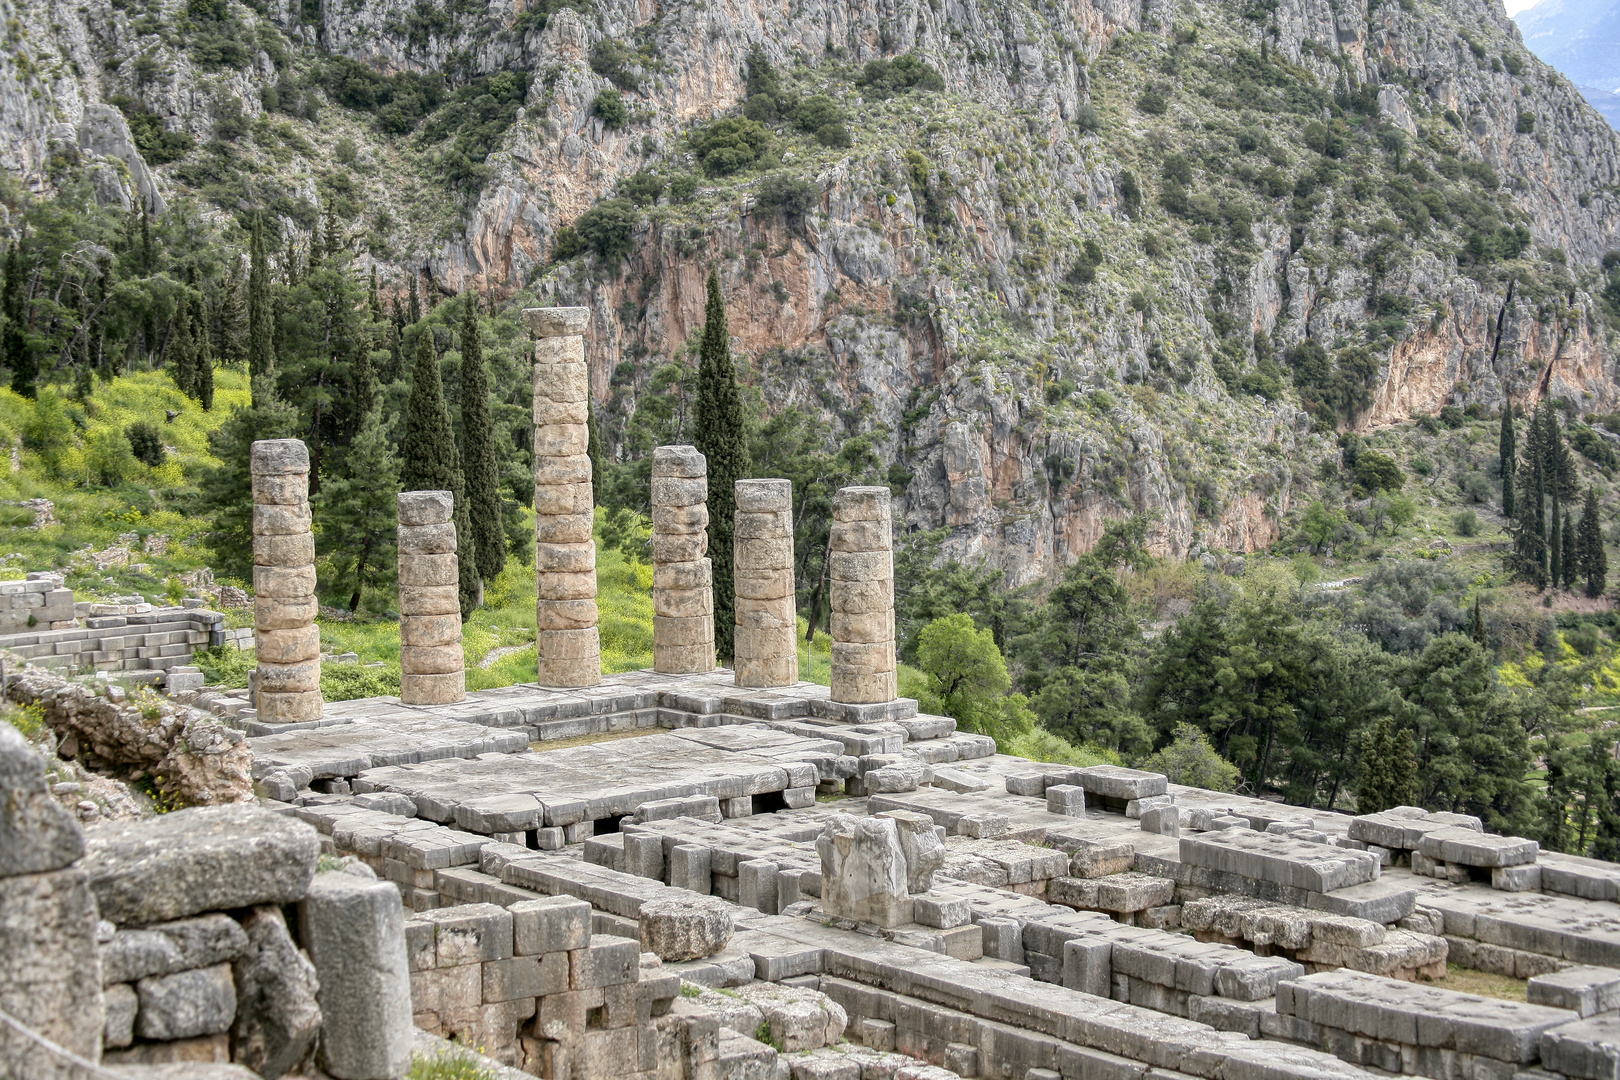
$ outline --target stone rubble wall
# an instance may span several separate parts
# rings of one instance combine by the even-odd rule
[[[736,686],[759,688],[791,686],[798,681],[797,643],[793,551],[791,482],[784,479],[737,480],[734,532],[735,631],[734,664]]]
[[[307,447],[297,439],[255,441],[251,454],[253,500],[254,622],[258,664],[254,698],[258,719],[272,724],[317,720],[322,714],[320,640],[315,620],[317,610],[314,542],[308,494],[309,460]]]
[[[672,675],[711,672],[715,666],[712,576],[710,560],[706,556],[708,523],[706,458],[692,446],[661,446],[654,449],[651,485],[654,629],[654,670]]]
[[[451,704],[465,699],[465,676],[458,588],[457,536],[453,518],[453,494],[447,491],[421,491],[399,493],[397,533],[401,647],[401,702],[410,705]]]
[[[897,697],[897,669],[894,617],[891,499],[888,487],[846,487],[834,494],[830,561],[831,597],[831,699],[837,702],[859,704],[886,702]]]
[[[601,678],[593,523],[592,465],[588,454],[589,382],[583,334],[589,323],[588,308],[538,308],[523,311],[531,332],[536,336],[534,378],[534,472],[535,478],[538,684],[550,687],[578,688],[596,686]]]

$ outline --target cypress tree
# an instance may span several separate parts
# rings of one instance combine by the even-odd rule
[[[37,394],[38,360],[29,344],[24,329],[26,318],[26,300],[24,294],[24,273],[20,250],[20,242],[13,242],[6,259],[3,299],[0,303],[5,317],[5,327],[0,339],[0,348],[6,367],[11,371],[11,390],[24,397],[32,400]]]
[[[476,552],[458,452],[440,378],[439,365],[428,333],[420,338],[405,418],[405,427],[401,450],[401,490],[449,490],[454,498],[454,520],[458,539],[459,589],[462,620],[467,619],[478,604],[479,592]]]
[[[370,267],[368,298],[368,304],[373,324],[383,322],[383,313],[378,286],[378,279],[377,268],[375,263]]]
[[[1577,548],[1579,563],[1579,576],[1585,579],[1585,592],[1588,597],[1594,598],[1602,596],[1606,590],[1607,563],[1599,516],[1598,500],[1594,489],[1588,488],[1585,496],[1581,518],[1577,530]]]
[[[1560,563],[1562,572],[1561,587],[1567,591],[1571,590],[1581,575],[1576,530],[1570,511],[1566,508],[1563,513],[1561,529],[1561,539],[1562,555]]]
[[[1502,482],[1502,515],[1511,521],[1515,514],[1515,477],[1517,461],[1516,437],[1513,420],[1513,408],[1510,401],[1503,405],[1499,441],[1499,472]]]
[[[421,308],[418,293],[418,285],[417,276],[414,272],[409,281],[407,322],[410,326],[416,324],[421,319]]]
[[[363,347],[358,349],[351,371],[351,384],[355,410],[360,419],[357,430],[364,428],[366,414],[379,406],[380,394],[376,374],[369,351]]]
[[[1418,766],[1411,731],[1402,728],[1392,730],[1389,741],[1391,763],[1389,771],[1391,784],[1389,794],[1391,806],[1415,805],[1419,797]]]
[[[1620,860],[1620,763],[1613,758],[1613,740],[1594,733],[1588,748],[1591,756],[1592,789],[1593,800],[1596,804],[1596,816],[1591,857],[1608,861]]]
[[[1516,472],[1518,486],[1516,516],[1512,523],[1513,545],[1512,568],[1515,576],[1541,590],[1547,587],[1546,485],[1546,457],[1543,438],[1545,428],[1539,411],[1527,426],[1525,440]]]
[[[482,354],[475,293],[467,292],[465,299],[460,339],[461,351],[461,410],[465,475],[473,540],[480,575],[486,580],[492,579],[504,569],[506,554],[496,454],[489,403],[488,371]]]
[[[171,375],[177,388],[188,397],[195,397],[195,358],[196,346],[193,331],[192,304],[183,294],[177,305],[174,328],[169,345],[172,351]]]
[[[587,399],[587,454],[591,463],[593,504],[602,505],[601,489],[604,465],[599,429],[593,401]]]
[[[270,298],[270,270],[261,220],[255,215],[250,240],[250,265],[247,308],[248,324],[248,358],[252,397],[255,406],[267,406],[276,399],[273,313]]]
[[[1547,545],[1548,549],[1548,581],[1554,590],[1560,588],[1565,575],[1563,562],[1565,547],[1562,525],[1563,515],[1560,510],[1557,498],[1554,497],[1551,510],[1550,533]]]
[[[196,369],[196,397],[204,411],[211,411],[214,401],[214,376],[212,356],[205,353],[199,357]]]
[[[694,410],[694,445],[706,456],[708,469],[709,553],[712,564],[716,653],[725,662],[732,660],[734,644],[734,554],[735,482],[745,477],[749,466],[745,423],[729,345],[729,329],[717,270],[712,268],[707,283],[706,315],[700,350],[697,399]]]
[[[1473,606],[1470,634],[1471,638],[1484,649],[1488,649],[1488,637],[1482,616],[1480,597],[1476,595]]]

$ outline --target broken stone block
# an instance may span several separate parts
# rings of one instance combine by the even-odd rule
[[[170,1041],[220,1033],[229,1030],[236,1014],[237,996],[230,965],[220,964],[211,967],[142,979],[136,986],[139,1004],[136,1020],[136,1033],[146,1039]]]
[[[1048,841],[1058,848],[1070,852],[1069,876],[1081,878],[1098,878],[1131,870],[1135,866],[1136,853],[1133,844],[1123,841],[1103,841],[1065,836],[1061,834],[1048,834]]]
[[[658,896],[643,902],[637,917],[642,950],[654,953],[663,961],[680,961],[702,959],[723,951],[731,939],[733,931],[731,905],[719,898],[709,896],[695,897],[678,893],[671,896]]]
[[[74,816],[51,795],[46,785],[44,760],[9,723],[0,722],[0,878],[54,870],[68,866],[84,852],[83,834]]]
[[[280,908],[268,905],[251,911],[242,923],[248,947],[231,965],[237,994],[237,1012],[231,1033],[232,1059],[251,1068],[265,1080],[276,1080],[308,1057],[320,1032],[321,1022],[315,968],[292,941]]]
[[[149,925],[203,912],[294,902],[302,898],[310,884],[319,850],[319,834],[304,822],[250,805],[187,808],[142,821],[100,825],[86,832],[87,853],[81,866],[88,876],[103,917],[119,925]]]
[[[821,862],[822,906],[829,916],[892,927],[912,921],[912,907],[907,888],[907,865],[893,818],[859,817],[839,813],[826,823],[816,843]]]
[[[925,893],[931,888],[933,875],[945,864],[946,854],[942,827],[935,825],[930,816],[910,811],[887,811],[877,815],[895,820],[897,834],[906,862],[908,891],[913,894]]]
[[[827,995],[814,990],[768,983],[755,983],[739,988],[736,992],[761,1011],[764,1025],[768,1025],[770,1042],[785,1052],[794,1053],[834,1045],[842,1036],[848,1022],[847,1012]]]
[[[66,869],[0,879],[0,1009],[49,1039],[85,1057],[94,1057],[106,1024],[96,953],[96,906],[82,870]],[[32,1054],[33,1048],[0,1025],[0,1048]]]

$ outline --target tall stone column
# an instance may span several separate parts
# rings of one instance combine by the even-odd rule
[[[290,723],[318,719],[322,713],[320,645],[317,615],[315,556],[308,492],[309,460],[307,446],[298,439],[255,441],[251,448],[255,606],[254,623],[258,663],[255,701],[259,721],[270,723]]]
[[[709,672],[715,668],[713,598],[710,560],[706,556],[708,522],[706,459],[694,446],[660,446],[654,449],[651,488],[653,535],[654,668],[657,672],[676,674]]]
[[[410,705],[448,704],[465,699],[464,661],[458,589],[459,568],[452,492],[432,491],[399,492],[397,537],[399,594],[401,621],[401,702]]]
[[[858,486],[842,488],[834,495],[830,561],[831,597],[831,701],[853,704],[889,702],[897,696],[891,506],[888,487]]]
[[[790,481],[785,479],[754,479],[735,482],[736,511],[734,532],[735,630],[734,657],[735,682],[738,686],[760,688],[794,685],[798,677]]]
[[[525,309],[524,317],[536,341],[534,377],[534,470],[535,476],[538,682],[543,686],[572,688],[598,685],[601,679],[593,526],[592,472],[588,449],[589,376],[584,353],[584,333],[590,320],[588,307]]]

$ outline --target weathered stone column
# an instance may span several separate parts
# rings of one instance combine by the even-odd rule
[[[458,587],[457,535],[453,519],[453,497],[450,491],[399,492],[397,541],[401,643],[401,702],[411,705],[449,704],[465,699],[465,678]]]
[[[582,337],[590,319],[588,307],[525,309],[524,318],[536,338],[534,378],[534,470],[535,476],[538,682],[543,686],[572,688],[598,685],[601,679],[596,586],[591,462],[587,452],[589,380]]]
[[[791,503],[791,481],[784,479],[754,479],[735,482],[736,512],[734,530],[735,629],[734,657],[735,685],[756,688],[788,686],[798,681]]]
[[[885,486],[859,486],[842,488],[834,495],[830,561],[831,597],[831,700],[852,705],[893,701],[898,693],[894,627],[894,594],[890,490]]]
[[[651,488],[653,536],[654,669],[659,672],[677,674],[709,672],[715,668],[712,580],[710,559],[705,557],[708,525],[706,459],[694,446],[660,446],[654,449]]]
[[[256,710],[261,723],[289,723],[318,719],[322,713],[320,645],[317,615],[315,555],[308,495],[309,460],[307,446],[298,439],[255,441],[251,449],[255,607],[254,622],[257,655]]]

